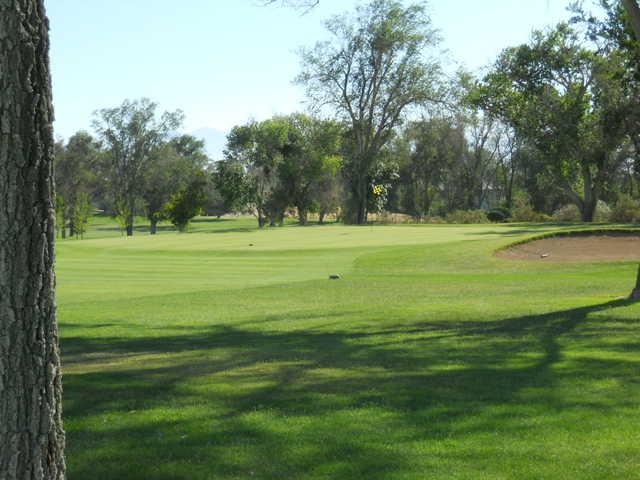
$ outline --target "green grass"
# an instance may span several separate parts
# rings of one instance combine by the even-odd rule
[[[256,230],[252,219],[210,221],[201,218],[187,235],[164,230],[154,237],[139,232],[132,238],[121,237],[113,223],[99,219],[85,241],[69,240],[58,242],[58,299],[64,372],[69,479],[351,479],[638,479],[640,460],[640,306],[620,299],[633,288],[636,263],[557,264],[504,260],[492,256],[495,249],[524,238],[567,227],[514,225],[350,227],[335,225]],[[344,276],[340,281],[327,280],[332,272]]]

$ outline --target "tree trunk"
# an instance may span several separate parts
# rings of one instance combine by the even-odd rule
[[[42,0],[0,0],[0,199],[0,286],[0,478],[4,480],[61,480],[65,477],[64,444],[61,410],[62,391],[54,292],[55,282],[54,265],[55,217],[53,194],[53,141],[51,94],[48,53],[48,25]]]
[[[591,172],[587,166],[583,166],[584,199],[580,209],[583,222],[593,222],[597,205],[598,197],[596,193],[597,188],[594,188]]]
[[[305,226],[307,223],[307,212],[305,209],[298,207],[298,214],[299,224],[303,226]]]
[[[640,7],[637,2],[637,0],[621,0],[624,6],[628,13],[631,25],[637,38],[640,39]]]
[[[126,236],[133,236],[134,217],[133,214],[128,214],[130,215],[127,215],[125,228],[126,232]],[[133,211],[132,209],[129,211]]]
[[[76,234],[75,224],[74,224],[73,220],[70,220],[69,223],[69,235],[70,237],[74,237]]]
[[[636,283],[636,285],[634,289],[631,294],[631,299],[636,300],[640,300],[640,267],[639,265]]]
[[[150,233],[151,235],[155,235],[157,232],[157,223],[158,223],[156,219],[152,218],[151,220],[150,218]]]
[[[640,40],[640,7],[637,2],[637,0],[623,0],[623,4],[629,15],[631,22],[632,27],[636,36],[636,40]],[[639,267],[636,286],[631,295],[631,299],[640,299],[640,267]]]
[[[321,209],[319,212],[319,221],[318,223],[322,225],[323,223],[324,225],[324,219],[326,214],[324,210]]]
[[[356,222],[359,225],[366,224],[367,220],[367,206],[368,202],[367,193],[367,185],[365,179],[360,179],[357,192],[358,198],[355,200],[357,201]]]
[[[359,200],[357,216],[357,224],[360,225],[366,224],[368,215],[367,214],[367,200],[366,195],[359,199]]]
[[[589,202],[585,201],[582,206],[581,215],[583,222],[593,222],[597,203],[590,201]]]

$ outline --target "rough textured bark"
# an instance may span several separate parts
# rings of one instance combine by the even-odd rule
[[[59,480],[65,477],[65,466],[63,457],[64,439],[61,416],[61,398],[62,392],[54,293],[55,282],[54,263],[55,218],[53,196],[53,157],[54,145],[52,125],[51,87],[48,56],[48,25],[42,0],[0,0],[0,478],[4,480]]]
[[[637,0],[623,0],[623,4],[629,15],[631,22],[632,27],[634,31],[636,38],[640,40],[640,7],[638,4]],[[636,286],[634,290],[632,291],[631,296],[632,299],[640,300],[640,267],[639,267]]]

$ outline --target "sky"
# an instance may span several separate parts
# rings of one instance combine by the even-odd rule
[[[147,97],[158,103],[161,110],[182,109],[185,114],[184,131],[205,138],[210,155],[220,158],[225,134],[235,125],[305,109],[303,89],[291,83],[301,68],[297,49],[327,38],[323,23],[328,17],[354,9],[357,0],[321,0],[317,7],[303,15],[299,11],[275,6],[264,7],[259,0],[68,0],[44,0],[51,24],[51,67],[53,80],[56,136],[67,138],[80,129],[90,130],[94,110],[117,106],[125,99]],[[448,70],[453,72],[459,65],[477,72],[493,61],[503,48],[526,42],[532,31],[568,18],[567,0],[432,0],[427,2],[433,25],[439,32],[443,42],[439,46]]]

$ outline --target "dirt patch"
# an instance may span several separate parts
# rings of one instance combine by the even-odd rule
[[[585,236],[564,236],[550,237],[512,246],[496,253],[498,257],[507,259],[555,262],[588,262],[625,261],[640,260],[640,234],[636,235],[613,235],[600,234]]]

